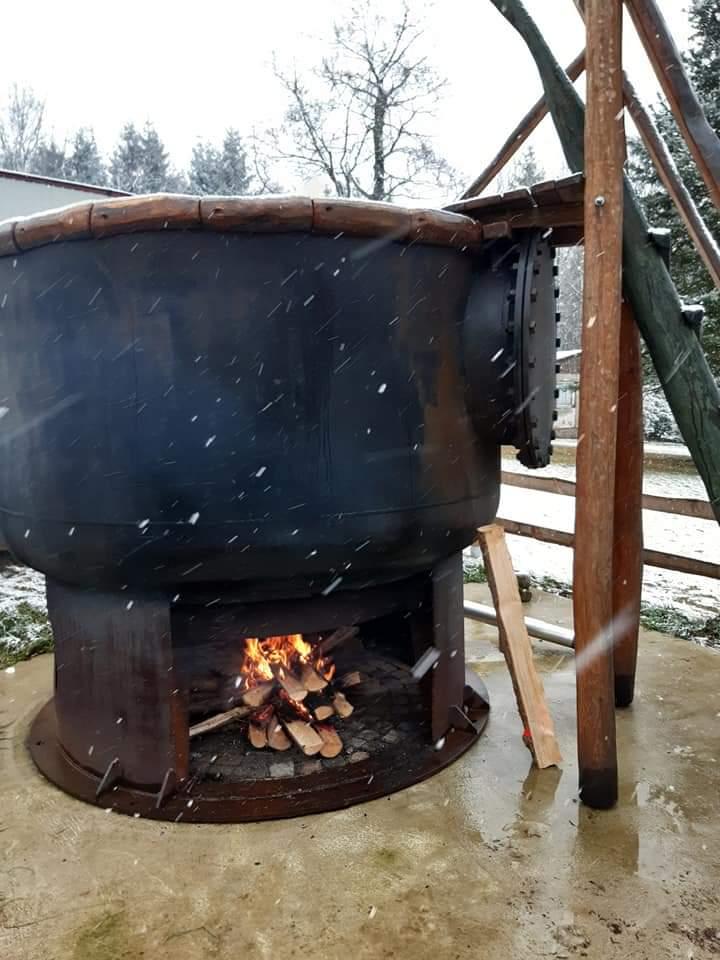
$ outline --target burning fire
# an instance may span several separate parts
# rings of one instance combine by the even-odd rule
[[[262,638],[246,638],[243,661],[239,671],[243,687],[248,690],[262,683],[301,672],[303,666],[309,665],[327,681],[331,680],[335,670],[334,666],[330,660],[315,652],[311,644],[306,641],[300,633]]]
[[[190,736],[200,735],[241,719],[251,745],[257,749],[268,748],[279,751],[290,749],[293,743],[307,756],[319,755],[330,760],[342,751],[343,744],[335,726],[337,722],[350,716],[355,709],[342,691],[361,682],[360,671],[351,671],[332,682],[337,669],[327,654],[335,647],[357,636],[358,627],[341,627],[311,644],[300,633],[262,638],[252,637],[244,639],[241,665],[236,679],[231,708],[191,727]]]
[[[305,706],[304,704],[290,697],[288,693],[283,689],[279,689],[278,698],[281,702],[288,704],[297,714],[300,718],[308,722],[313,719],[312,715]]]

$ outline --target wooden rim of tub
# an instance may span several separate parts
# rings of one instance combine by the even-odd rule
[[[156,194],[87,201],[21,218],[5,220],[0,225],[0,256],[10,256],[56,242],[106,237],[143,231],[180,230],[207,230],[231,233],[272,233],[305,232],[322,235],[382,238],[396,242],[429,244],[450,247],[462,252],[476,252],[483,239],[483,226],[470,218],[447,211],[405,208],[381,202],[338,199],[314,199],[291,196],[227,197],[203,197],[167,194]]]

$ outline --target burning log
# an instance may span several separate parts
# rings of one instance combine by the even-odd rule
[[[315,707],[312,712],[317,721],[323,721],[328,719],[335,714],[334,707],[329,703],[322,703]]]
[[[277,681],[291,700],[298,702],[304,700],[307,695],[308,691],[305,687],[293,674],[282,667],[279,667],[274,671]]]
[[[328,682],[315,668],[312,664],[308,663],[303,665],[300,677],[300,682],[307,692],[318,692],[323,690],[328,686]]]
[[[289,736],[302,751],[306,756],[312,756],[322,751],[324,740],[315,730],[310,723],[302,720],[283,720],[284,727]]]
[[[318,724],[314,729],[323,742],[320,751],[321,756],[328,759],[335,757],[342,751],[343,743],[335,728],[329,724]]]
[[[269,698],[275,686],[275,681],[268,681],[252,687],[245,691],[242,695],[242,700],[244,704],[250,707],[255,708],[261,707]]]
[[[353,713],[354,709],[353,705],[350,703],[342,692],[338,691],[334,695],[332,703],[335,711],[337,715],[343,718],[347,718]]]
[[[322,655],[340,644],[359,637],[357,627],[342,627],[319,643],[311,644],[299,634],[263,638],[246,638],[244,659],[238,675],[201,679],[202,695],[219,698],[223,692],[229,697],[215,708],[233,706],[189,728],[191,737],[215,730],[237,719],[248,718],[247,739],[255,749],[288,750],[294,742],[307,757],[317,754],[330,758],[339,755],[344,745],[334,727],[327,722],[335,715],[344,718],[352,714],[353,706],[331,681],[335,666]],[[338,683],[343,687],[355,686],[363,680],[359,671],[348,671]],[[234,688],[229,690],[231,680]]]
[[[291,742],[285,732],[281,723],[274,714],[269,722],[267,730],[267,744],[272,749],[280,751],[285,751],[291,747]]]
[[[268,706],[252,715],[250,719],[248,731],[249,740],[254,748],[258,749],[263,749],[268,743],[268,726],[274,716],[274,712],[272,706]]]
[[[334,715],[335,712],[329,697],[332,693],[332,689],[326,684],[324,691],[320,693],[310,692],[303,705],[316,720],[323,721]]]
[[[220,728],[235,720],[246,717],[252,712],[252,708],[245,706],[232,708],[189,727],[189,736],[190,738],[204,734]]]
[[[248,737],[251,745],[257,749],[262,749],[267,746],[268,743],[267,730],[265,726],[258,725],[250,721],[248,728]]]
[[[354,708],[345,695],[332,684],[328,684],[325,689],[323,697],[316,694],[310,694],[305,705],[315,719],[320,722],[325,721],[335,714],[343,718],[349,717],[352,713]]]

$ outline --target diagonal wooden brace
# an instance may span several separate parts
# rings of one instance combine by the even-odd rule
[[[512,680],[519,711],[525,729],[529,732],[534,762],[540,769],[560,764],[562,759],[555,735],[554,725],[546,703],[542,682],[533,661],[532,648],[525,624],[516,576],[513,569],[502,526],[495,524],[478,528],[478,538],[482,549],[486,571],[496,610],[500,637],[500,647],[505,657]]]

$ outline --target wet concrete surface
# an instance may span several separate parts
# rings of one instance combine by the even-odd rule
[[[0,675],[0,956],[6,960],[127,960],[138,958],[313,958],[505,958],[564,957],[699,958],[720,955],[720,653],[648,632],[643,636],[635,706],[618,714],[622,798],[616,810],[597,814],[577,804],[573,660],[564,650],[539,644],[536,649],[565,760],[562,770],[534,771],[522,740],[509,677],[496,649],[494,629],[467,622],[468,657],[487,683],[492,699],[491,721],[481,742],[446,772],[400,793],[340,812],[281,822],[230,826],[165,824],[134,819],[90,807],[63,794],[37,774],[23,744],[30,720],[52,690],[52,657],[42,656]],[[568,625],[569,602],[543,596],[528,608],[529,614]],[[484,586],[472,585],[467,592],[475,599],[487,600]]]

